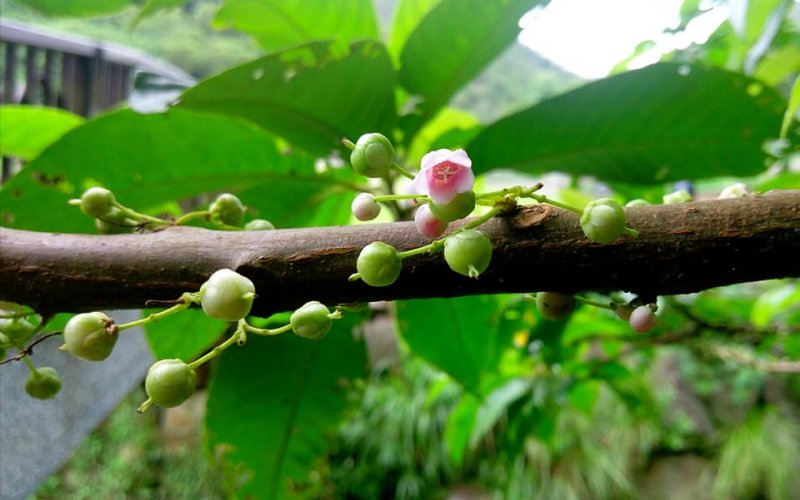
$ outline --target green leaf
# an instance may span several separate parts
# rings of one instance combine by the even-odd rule
[[[523,14],[542,1],[540,0],[442,0],[431,9],[407,38],[400,57],[401,64],[400,81],[405,88],[424,99],[422,106],[422,116],[427,117],[433,116],[437,110],[447,103],[457,90],[470,81],[490,62],[515,40],[520,30],[519,20]]]
[[[445,440],[447,444],[447,449],[454,464],[461,464],[465,456],[480,405],[478,398],[469,393],[465,393],[453,410],[449,413],[445,429]]]
[[[131,0],[17,0],[18,2],[28,6],[44,14],[52,16],[88,16],[114,13],[124,9],[132,4]]]
[[[580,411],[590,417],[593,415],[595,405],[599,397],[600,391],[600,385],[598,381],[594,380],[584,380],[576,383],[570,387],[568,394],[568,398],[570,406]]]
[[[227,190],[237,192],[261,183],[260,195],[265,198],[275,194],[267,181],[291,179],[299,183],[318,181],[311,160],[280,154],[271,136],[251,124],[225,117],[204,115],[173,108],[165,114],[141,115],[129,110],[122,110],[98,117],[69,132],[29,164],[3,187],[2,220],[10,226],[36,230],[67,232],[94,232],[92,220],[67,205],[67,199],[79,196],[84,188],[100,184],[112,190],[120,202],[136,209],[144,209],[167,201],[186,198],[202,193]],[[292,204],[303,204],[306,198],[298,197],[293,200],[285,199],[285,210],[292,210]]]
[[[431,9],[437,5],[442,0],[400,0],[397,5],[394,15],[391,33],[389,41],[389,50],[394,58],[399,58],[404,45],[409,36]]]
[[[142,7],[133,22],[134,27],[142,20],[155,14],[162,10],[166,10],[174,8],[180,7],[187,3],[190,0],[146,0],[146,3]]]
[[[329,42],[319,42],[267,56],[237,67],[201,83],[182,95],[180,107],[223,114],[247,119],[300,147],[322,155],[330,154],[332,150],[341,148],[340,140],[346,136],[354,140],[365,132],[380,132],[390,136],[395,119],[394,82],[395,76],[388,54],[382,45],[371,42],[359,42],[346,49]]]
[[[213,21],[213,27],[220,29],[234,29],[251,34],[266,50],[273,51],[318,40],[334,39],[344,44],[365,39],[377,40],[379,36],[372,0],[339,0],[335,2],[328,0],[226,0]]]
[[[190,309],[155,323],[150,323],[145,326],[146,337],[156,359],[167,359],[178,358],[187,362],[192,360],[209,348],[222,334],[229,325],[218,320],[210,319],[200,309]],[[158,311],[146,311],[146,315]]]
[[[465,146],[467,141],[476,135],[480,123],[472,114],[453,108],[448,107],[443,109],[416,134],[406,156],[406,161],[411,165],[418,166],[422,156],[431,151],[443,148],[454,149]],[[464,142],[459,142],[460,138]]]
[[[745,177],[763,171],[766,157],[762,147],[766,140],[777,137],[785,102],[775,90],[745,76],[714,68],[664,63],[607,78],[545,101],[499,121],[485,129],[467,146],[477,174],[495,168],[511,168],[533,173],[559,171],[580,175],[592,175],[603,180],[645,184],[728,175]]]
[[[483,400],[477,412],[470,437],[469,444],[472,447],[477,446],[479,442],[495,425],[503,415],[505,415],[509,407],[526,395],[530,394],[531,388],[531,383],[529,378],[515,378],[494,390]]]
[[[797,120],[797,113],[800,108],[800,75],[795,80],[791,93],[790,99],[783,118],[781,127],[780,136],[782,138],[786,138],[792,122]]]
[[[206,420],[208,443],[214,452],[230,451],[224,457],[230,463],[244,466],[249,481],[237,493],[244,498],[280,498],[292,496],[290,486],[308,481],[313,472],[314,462],[323,457],[327,444],[327,435],[336,428],[346,406],[346,385],[349,380],[363,375],[366,362],[364,346],[354,341],[351,332],[354,322],[346,319],[335,322],[333,329],[323,341],[311,341],[289,334],[266,338],[250,336],[244,348],[232,348],[225,352],[214,373],[210,389]]]
[[[0,135],[0,155],[5,156],[15,156],[25,160],[29,160],[35,157],[44,149],[70,130],[79,125],[84,121],[82,117],[60,109],[34,106],[14,105],[2,105],[0,109],[0,121],[3,127],[3,131]]]
[[[495,358],[497,346],[494,327],[497,320],[497,308],[495,300],[490,296],[471,296],[449,299],[432,299],[403,301],[397,303],[398,329],[414,353],[422,357],[444,371],[472,392],[478,393],[482,373]]]

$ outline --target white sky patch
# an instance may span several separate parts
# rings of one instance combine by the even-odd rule
[[[677,37],[663,34],[664,29],[678,27],[681,0],[554,0],[544,9],[535,9],[524,16],[520,22],[523,29],[519,41],[567,70],[585,78],[600,78],[606,76],[615,65],[632,54],[638,43],[647,40],[655,40],[658,45],[658,50],[634,61],[632,66],[639,67],[655,62],[661,54],[675,48],[684,47],[693,41],[702,43],[724,18],[726,13],[716,8],[691,23],[687,34]]]

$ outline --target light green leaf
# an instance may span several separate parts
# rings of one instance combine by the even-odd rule
[[[44,14],[52,16],[87,16],[105,14],[110,14],[124,9],[132,4],[132,0],[17,0],[18,2],[28,6]]]
[[[0,136],[0,153],[4,156],[14,156],[26,160],[30,160],[68,131],[79,125],[84,121],[82,117],[60,109],[44,107],[19,105],[2,105],[0,109],[0,122],[3,130]]]
[[[3,203],[0,212],[3,222],[10,226],[36,230],[67,232],[94,232],[93,221],[66,203],[70,198],[77,197],[87,186],[99,184],[112,190],[120,202],[136,209],[145,209],[168,201],[187,198],[202,193],[227,190],[235,192],[261,184],[261,197],[280,196],[267,181],[291,179],[311,183],[317,180],[311,160],[280,154],[271,136],[251,124],[225,117],[198,114],[180,109],[173,109],[163,114],[141,115],[129,110],[122,110],[98,117],[69,132],[29,164],[2,188]],[[292,203],[305,204],[305,197],[285,199],[287,212],[292,210]]]
[[[467,141],[456,144],[455,140],[462,137],[471,139],[470,133],[476,134],[480,123],[473,115],[464,111],[448,107],[443,109],[416,134],[408,152],[406,160],[411,165],[418,167],[422,156],[435,149],[446,148],[452,149],[465,146]]]
[[[764,141],[777,137],[785,102],[775,90],[745,76],[714,68],[664,63],[610,77],[547,100],[499,121],[483,130],[468,147],[476,173],[495,168],[512,168],[533,173],[561,171],[578,175],[592,175],[603,180],[645,184],[723,176],[749,176],[763,171],[766,157],[763,147]]]
[[[318,40],[334,39],[344,44],[366,39],[377,40],[379,35],[377,22],[371,0],[254,0],[226,0],[213,21],[213,27],[221,29],[234,29],[251,34],[266,50],[273,51]]]
[[[793,121],[797,121],[797,117],[798,109],[800,109],[800,75],[795,80],[791,93],[790,99],[782,121],[780,136],[782,138],[787,138],[790,127]]]
[[[418,95],[424,99],[422,106],[422,116],[426,119],[434,115],[438,109],[445,105],[460,88],[471,80],[490,62],[515,40],[520,30],[519,21],[522,15],[536,5],[543,2],[539,0],[442,0],[431,9],[407,38],[401,54],[400,82],[410,93]]]
[[[155,323],[150,323],[145,326],[146,337],[156,359],[170,359],[177,358],[189,362],[205,351],[221,336],[228,326],[227,323],[209,318],[199,309],[190,309]],[[145,315],[157,311],[146,311]]]
[[[595,405],[599,397],[600,391],[600,385],[598,381],[594,380],[584,380],[576,383],[570,387],[568,394],[568,398],[571,406],[588,416],[591,417],[594,411]]]
[[[800,286],[796,283],[789,281],[783,285],[773,288],[767,290],[758,297],[753,304],[751,311],[750,319],[756,328],[762,329],[790,312],[793,308],[800,307]]]
[[[531,383],[529,378],[515,378],[507,382],[490,393],[481,403],[476,415],[474,425],[470,436],[469,445],[472,447],[476,446],[495,425],[503,415],[505,415],[510,405],[516,402],[531,391]]]
[[[403,301],[397,303],[398,329],[414,353],[422,357],[447,373],[470,391],[478,392],[482,372],[496,360],[496,339],[497,303],[491,296],[472,296],[449,299],[432,299]]]
[[[441,0],[398,0],[394,15],[389,44],[389,50],[394,58],[399,58],[401,52],[405,43],[409,36],[430,10],[438,4]]]
[[[133,22],[134,27],[142,20],[159,12],[160,11],[180,7],[187,3],[190,0],[146,0],[146,3],[144,4]]]
[[[201,83],[183,94],[179,107],[228,115],[246,119],[286,139],[294,145],[325,156],[337,148],[341,148],[340,140],[346,136],[354,140],[364,133],[376,131],[389,136],[396,118],[393,88],[395,77],[391,62],[383,46],[372,42],[359,42],[346,49],[331,43],[319,42],[264,57],[237,67]]]
[[[328,433],[335,429],[346,407],[346,389],[348,381],[364,374],[366,359],[364,347],[354,341],[351,332],[353,320],[336,321],[333,329],[323,341],[312,341],[300,338],[290,333],[270,338],[251,336],[244,348],[232,348],[224,353],[211,382],[206,421],[208,443],[213,451],[221,453],[227,450],[225,461],[244,467],[248,481],[238,493],[244,498],[283,498],[292,496],[291,485],[306,482],[314,473],[315,461],[322,459],[326,450]]]

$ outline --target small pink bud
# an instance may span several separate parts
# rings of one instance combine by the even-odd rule
[[[472,163],[465,151],[461,149],[454,151],[446,149],[441,149],[427,153],[421,160],[421,170],[412,183],[417,193],[429,195],[433,201],[439,204],[447,204],[460,193],[471,191],[474,183],[474,175],[471,168]]]
[[[650,331],[655,325],[657,321],[657,317],[650,307],[647,305],[643,305],[634,309],[630,314],[629,323],[634,330],[640,333],[645,333]]]
[[[448,222],[440,220],[433,215],[428,204],[424,204],[417,209],[415,215],[415,223],[416,227],[421,234],[429,238],[433,239],[444,233],[448,226]]]
[[[375,201],[373,195],[366,193],[360,193],[353,201],[351,205],[351,210],[356,219],[363,221],[369,221],[374,219],[381,213],[381,207],[379,203]]]

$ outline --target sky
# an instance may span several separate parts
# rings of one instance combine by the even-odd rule
[[[677,47],[685,47],[692,41],[703,42],[727,14],[718,8],[690,25],[686,35],[678,37],[663,35],[663,29],[678,26],[681,0],[552,0],[547,7],[529,12],[519,21],[523,29],[519,41],[567,70],[585,78],[602,78],[620,61],[630,56],[639,42],[650,39],[657,41],[663,53]],[[655,53],[634,62],[631,67],[640,67],[656,61],[659,53]]]

